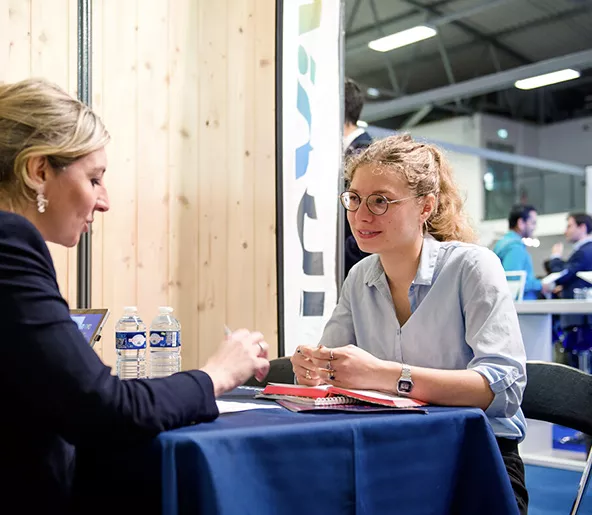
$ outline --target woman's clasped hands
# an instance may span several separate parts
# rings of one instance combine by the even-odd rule
[[[298,384],[309,386],[316,386],[326,384],[350,388],[383,390],[392,382],[394,386],[396,380],[394,368],[395,363],[384,361],[352,344],[346,346],[335,348],[304,346],[299,346],[291,359],[294,373]]]

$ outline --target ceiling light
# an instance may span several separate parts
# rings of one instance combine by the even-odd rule
[[[435,28],[425,25],[420,25],[415,27],[392,34],[376,40],[370,41],[368,44],[369,48],[381,52],[385,52],[436,36],[437,32]]]
[[[508,137],[508,131],[505,129],[499,129],[497,132],[498,137],[501,139],[507,139]]]
[[[564,69],[561,70],[529,78],[516,81],[515,83],[515,87],[523,90],[528,90],[553,84],[570,80],[576,79],[580,77],[580,72],[572,69]]]
[[[380,92],[379,89],[372,87],[368,87],[370,88],[367,88],[366,92],[368,96],[373,98],[377,98],[380,96]]]
[[[526,237],[527,238],[522,238],[522,242],[527,246],[538,248],[540,245],[540,241],[538,238],[534,238]]]

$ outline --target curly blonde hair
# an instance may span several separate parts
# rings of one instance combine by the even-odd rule
[[[412,194],[420,197],[433,193],[436,197],[436,206],[426,223],[428,232],[440,241],[476,242],[476,236],[464,210],[463,202],[453,176],[451,167],[440,149],[433,145],[415,141],[409,134],[393,135],[376,141],[364,150],[352,156],[346,163],[345,176],[347,184],[351,183],[357,169],[364,165],[376,165],[375,173],[395,173],[404,178]]]
[[[109,141],[110,137],[102,121],[88,106],[73,98],[58,86],[43,79],[28,79],[16,83],[0,84],[0,203],[11,209],[28,201],[33,201],[35,192],[27,171],[27,163],[31,157],[45,157],[57,173],[80,158],[104,147]]]

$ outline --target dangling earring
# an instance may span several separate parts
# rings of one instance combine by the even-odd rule
[[[45,197],[42,191],[41,191],[37,194],[36,198],[37,204],[37,209],[39,213],[44,213],[48,204],[48,200]]]

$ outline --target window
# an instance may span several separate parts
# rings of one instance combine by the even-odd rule
[[[509,164],[487,159],[483,179],[485,205],[484,220],[505,219],[513,205],[521,203],[533,205],[537,210],[539,214],[550,214],[585,209],[585,177],[546,171]],[[503,143],[492,142],[487,144],[487,148],[500,151],[514,153],[514,147]]]
[[[491,160],[486,160],[483,179],[485,208],[484,219],[487,220],[506,218],[511,208],[515,203],[516,194],[515,185],[515,165]],[[488,143],[487,148],[494,150],[513,153],[515,148],[513,146],[497,143]]]

